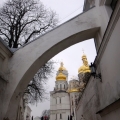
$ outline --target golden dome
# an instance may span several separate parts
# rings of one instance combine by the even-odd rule
[[[78,73],[85,73],[90,72],[90,69],[88,63],[87,58],[85,54],[84,53],[82,57],[83,65],[78,69]]]
[[[60,73],[56,76],[56,80],[66,80],[66,76],[61,72],[58,72]]]
[[[82,60],[87,58],[88,57],[84,54],[83,53]]]
[[[71,93],[74,92],[80,92],[80,89],[74,88],[72,89],[67,90],[67,92]]]
[[[59,69],[57,70],[62,71],[64,70],[67,71],[65,67],[63,67],[63,62],[61,62],[61,65]]]
[[[90,72],[90,70],[89,66],[83,66],[85,65],[81,66],[78,70],[78,73],[85,73]]]
[[[65,70],[67,71],[65,67],[63,67],[63,63],[62,61],[58,70],[59,74],[56,76],[56,80],[66,80],[67,76],[66,78],[66,75],[63,74],[62,71]]]

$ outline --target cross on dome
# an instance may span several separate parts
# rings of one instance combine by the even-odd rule
[[[72,80],[75,79],[75,76],[72,76],[71,78]]]
[[[59,70],[58,68],[59,71],[63,71],[63,70],[67,71],[65,67],[62,65],[64,65],[62,61],[60,64]]]
[[[84,49],[82,49],[83,53],[84,55]]]
[[[64,62],[61,62],[61,66],[62,68],[64,64],[62,63]]]

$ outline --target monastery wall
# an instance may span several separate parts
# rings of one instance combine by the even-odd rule
[[[101,46],[98,52],[97,58],[96,58],[95,62],[97,65],[97,73],[101,73],[102,77],[102,81],[101,83],[99,79],[95,79],[94,77],[91,77],[81,98],[79,102],[79,104],[76,110],[77,111],[76,116],[77,114],[77,120],[79,120],[83,117],[86,120],[118,120],[120,117],[120,113],[119,115],[120,109],[120,82],[119,78],[120,74],[120,63],[119,65],[120,57],[120,38],[119,34],[120,28],[120,17],[119,19],[120,14],[119,9],[120,11],[120,1],[119,1],[109,23],[109,24],[102,40]]]
[[[97,79],[93,79],[95,78],[91,77],[86,87],[82,96],[76,109],[76,114],[77,120],[78,120],[82,119],[82,115],[84,119],[87,120],[101,120],[100,117],[101,116],[96,114],[98,106],[99,106],[99,99],[98,92],[97,83],[100,83],[101,84],[99,80]]]
[[[8,66],[8,62],[13,53],[12,54],[12,50],[11,52],[3,42],[1,38],[0,39],[0,120],[2,120],[2,118],[4,115],[4,110],[3,112],[4,105],[5,105],[7,100],[4,98],[5,96],[6,89],[9,82],[8,83],[8,79],[9,71],[7,70]]]

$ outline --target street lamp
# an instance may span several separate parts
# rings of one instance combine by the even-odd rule
[[[96,67],[94,63],[91,63],[90,68],[92,77],[93,76],[95,77],[93,78],[100,79],[102,82],[101,73],[98,73],[97,75],[96,71]]]

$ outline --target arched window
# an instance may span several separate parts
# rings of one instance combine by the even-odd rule
[[[61,97],[60,99],[60,104],[61,102]]]
[[[56,115],[56,120],[57,120],[57,113]]]
[[[64,88],[65,90],[65,86],[64,84]]]
[[[60,83],[60,91],[62,89],[62,85]]]
[[[62,119],[62,114],[60,114],[60,119]]]

